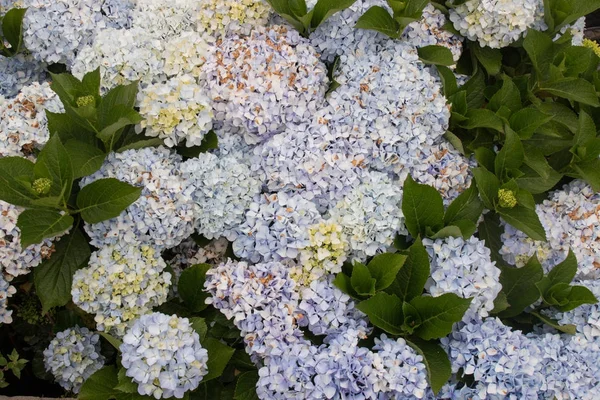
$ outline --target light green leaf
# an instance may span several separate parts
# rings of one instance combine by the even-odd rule
[[[554,45],[551,38],[546,34],[533,29],[529,29],[523,43],[523,47],[526,51],[533,64],[534,68],[541,79],[546,79],[554,56],[554,51],[553,49]]]
[[[517,111],[510,117],[510,127],[518,134],[521,139],[527,139],[531,137],[537,128],[538,128],[553,119],[552,115],[547,115],[536,109],[529,107]]]
[[[500,132],[504,131],[503,120],[492,111],[487,109],[469,109],[466,115],[467,119],[461,126],[466,129],[485,128],[493,129]]]
[[[498,111],[503,106],[505,106],[513,112],[515,112],[521,109],[521,99],[519,90],[511,78],[505,75],[502,75],[503,83],[502,87],[493,95],[487,107],[491,110]]]
[[[96,223],[116,217],[139,198],[142,189],[131,185],[114,178],[107,178],[97,180],[83,187],[77,197],[77,205],[83,219],[89,223]]]
[[[560,282],[570,284],[577,272],[577,260],[571,248],[569,248],[569,252],[565,260],[553,267],[552,270],[548,273],[548,277],[552,285]]]
[[[126,375],[126,368],[121,367],[118,372],[118,384],[115,389],[124,393],[133,393],[138,394],[138,385],[132,381],[132,379]]]
[[[530,314],[534,316],[544,323],[560,331],[568,334],[575,335],[576,333],[576,326],[572,324],[560,325],[559,322],[545,315],[532,311]]]
[[[120,350],[120,347],[122,343],[122,341],[107,333],[98,331],[99,332],[95,332],[98,334],[109,342],[116,350]]]

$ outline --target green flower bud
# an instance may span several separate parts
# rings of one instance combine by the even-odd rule
[[[517,204],[517,200],[514,192],[508,189],[501,189],[498,191],[499,205],[500,207],[505,208],[512,208],[516,206]]]
[[[78,107],[84,107],[93,104],[95,104],[95,99],[93,95],[86,95],[88,96],[84,96],[77,98],[76,103]]]
[[[46,178],[38,178],[33,182],[32,187],[34,191],[38,194],[47,194],[50,190],[52,182],[50,179]]]

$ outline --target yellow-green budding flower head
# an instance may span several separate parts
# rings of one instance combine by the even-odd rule
[[[582,44],[584,48],[585,47],[592,49],[597,56],[600,57],[600,46],[597,42],[586,38],[587,39],[584,39]]]
[[[505,208],[512,208],[516,206],[517,205],[517,201],[514,192],[508,189],[501,189],[498,191],[499,205],[500,207]]]
[[[76,103],[78,107],[84,107],[95,103],[95,99],[93,95],[88,95],[86,96],[82,96],[77,98]]]
[[[50,179],[46,178],[38,178],[33,182],[32,186],[34,191],[38,194],[47,194],[50,190],[52,182]]]

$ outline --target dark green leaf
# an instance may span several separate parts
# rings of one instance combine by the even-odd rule
[[[29,209],[21,212],[18,218],[17,225],[21,233],[21,247],[25,248],[33,244],[41,243],[43,239],[53,237],[63,232],[71,227],[74,221],[73,217],[67,214],[62,215],[58,211],[38,209]]]
[[[566,78],[541,85],[540,90],[547,92],[553,95],[575,101],[595,107],[599,107],[600,105],[596,91],[593,85],[589,82],[580,78]]]
[[[442,197],[435,188],[427,185],[417,184],[409,174],[404,183],[404,188],[402,204],[402,210],[405,217],[405,223],[408,230],[413,237],[426,234],[426,228],[430,227],[434,232],[440,229],[443,225],[444,210]]]
[[[68,73],[54,74],[50,73],[52,80],[51,88],[59,97],[67,109],[69,105],[74,105],[76,99],[82,91],[82,83],[76,78],[72,75]]]
[[[204,291],[204,285],[206,273],[211,267],[209,264],[196,264],[184,270],[181,275],[178,284],[178,291],[181,298],[189,309],[194,312],[198,312],[204,310],[207,306],[204,301],[209,297],[208,293]]]
[[[421,325],[421,318],[419,314],[417,309],[408,302],[404,302],[402,305],[402,310],[404,319],[403,323],[402,328],[407,334],[412,334],[417,327]]]
[[[447,355],[441,346],[433,342],[429,342],[415,338],[412,338],[406,342],[418,353],[423,357],[423,362],[425,365],[427,370],[429,383],[435,395],[437,394],[442,387],[448,382],[452,373],[451,369],[451,365]]]
[[[472,168],[473,175],[475,179],[479,194],[484,204],[488,209],[493,210],[495,206],[496,199],[500,188],[500,183],[497,177],[492,173],[482,167]]]
[[[334,14],[351,6],[356,0],[319,0],[315,6],[313,10],[312,18],[311,23],[311,28],[316,29],[319,25],[325,21]]]
[[[466,95],[467,105],[469,109],[478,109],[483,106],[485,101],[484,90],[486,86],[484,73],[479,68],[475,73],[459,90],[466,90]]]
[[[74,177],[73,169],[69,155],[67,151],[61,142],[58,135],[53,135],[46,144],[38,156],[34,169],[35,178],[46,178],[52,180],[52,185],[49,194],[51,196],[58,196],[62,198],[68,198],[71,193],[71,189]]]
[[[502,258],[499,254],[499,251],[502,246],[501,235],[503,233],[503,229],[498,218],[497,214],[489,213],[484,215],[483,222],[481,222],[478,227],[478,237],[485,242],[485,244],[491,251],[491,255],[492,261],[495,261],[497,266],[505,264]]]
[[[502,75],[503,83],[502,87],[493,95],[487,107],[491,110],[498,111],[501,106],[505,106],[513,112],[515,112],[521,109],[521,99],[519,90],[511,78],[505,75]]]
[[[375,291],[383,290],[391,285],[396,278],[397,273],[403,266],[407,258],[406,255],[395,253],[384,253],[375,256],[367,265],[371,277],[375,279]]]
[[[208,331],[208,327],[206,323],[204,318],[198,317],[192,317],[191,319],[190,317],[190,322],[194,330],[198,333],[200,340],[201,344],[203,342],[206,335]]]
[[[149,139],[141,140],[131,143],[125,145],[117,149],[116,152],[120,153],[128,150],[135,149],[140,149],[148,147],[156,147],[164,145],[164,140],[157,138],[151,138]]]
[[[334,285],[343,292],[355,298],[359,297],[352,287],[351,281],[350,277],[343,273],[338,273],[333,281]]]
[[[121,367],[118,372],[118,385],[114,388],[118,391],[126,393],[138,393],[138,385],[132,381],[132,379],[126,375],[126,368]]]
[[[64,146],[70,158],[73,170],[74,177],[75,179],[90,175],[97,171],[101,166],[107,154],[95,146],[73,139],[66,142]]]
[[[210,337],[207,337],[202,345],[207,350],[209,359],[207,363],[208,373],[202,380],[204,382],[220,377],[232,356],[235,351],[236,350],[222,343],[218,340]]]
[[[508,302],[507,297],[505,293],[501,291],[502,292],[499,292],[495,300],[494,301],[494,307],[490,312],[490,314],[496,314],[507,309],[510,305]]]
[[[389,333],[394,335],[398,335],[402,333],[401,327],[403,322],[402,309],[402,301],[395,295],[391,295],[384,292],[378,292],[376,295],[357,304],[357,308],[368,316],[371,323]]]
[[[451,237],[462,237],[463,235],[462,231],[461,230],[458,226],[452,225],[448,225],[437,231],[434,235],[430,236],[431,239],[440,239]]]
[[[192,158],[196,157],[200,154],[208,151],[214,149],[218,148],[218,138],[216,134],[212,130],[207,133],[202,142],[200,146],[186,147],[183,146],[177,147],[177,153],[185,157]]]
[[[467,119],[464,123],[461,123],[461,126],[466,129],[485,128],[493,129],[500,132],[503,132],[504,128],[502,119],[493,112],[493,111],[485,109],[469,109],[466,115]]]
[[[46,313],[52,307],[65,305],[71,298],[72,277],[75,271],[86,266],[91,254],[89,246],[86,239],[78,229],[74,229],[71,233],[61,238],[55,245],[55,251],[49,259],[43,261],[39,266],[34,269],[34,280],[37,294],[43,306],[43,313]]]
[[[595,192],[600,191],[600,159],[593,160],[584,162],[580,162],[572,165],[573,169],[577,174],[580,177],[590,184]]]
[[[21,51],[23,36],[23,19],[27,9],[25,8],[11,8],[0,20],[4,39],[10,44],[11,48],[8,50],[11,55],[15,55]]]
[[[462,298],[453,293],[447,293],[437,297],[425,297],[427,296],[415,297],[409,303],[416,308],[421,318],[421,323],[415,330],[415,335],[425,340],[438,339],[447,335],[451,332],[453,324],[461,320],[464,314],[470,306],[471,298],[467,299]]]
[[[515,112],[510,119],[510,127],[523,139],[527,139],[531,137],[535,131],[535,130],[549,121],[553,118],[551,115],[547,115],[534,108],[525,108]]]
[[[512,317],[518,315],[528,306],[532,304],[540,298],[540,293],[536,285],[543,277],[543,269],[536,256],[533,256],[524,267],[518,268],[507,266],[501,266],[500,282],[502,285],[502,291],[505,294],[510,307],[498,314],[503,318]]]
[[[107,340],[116,350],[120,350],[120,347],[122,343],[122,341],[109,334],[105,332],[97,332],[100,336]]]
[[[520,139],[516,133],[511,129],[506,129],[506,136],[504,144],[502,148],[498,153],[495,159],[495,172],[497,176],[502,178],[505,174],[507,170],[520,168],[524,161],[524,149]]]
[[[574,254],[569,247],[569,252],[565,260],[553,267],[551,271],[549,272],[548,277],[550,280],[551,284],[562,283],[560,282],[569,284],[575,276],[577,271],[577,260]]]
[[[443,93],[447,98],[451,95],[457,92],[458,89],[457,82],[454,72],[447,67],[440,65],[436,65],[437,70],[443,85]]]
[[[89,72],[85,74],[82,80],[82,86],[86,94],[92,95],[99,98],[99,94],[101,81],[100,66],[93,71]]]
[[[259,399],[256,393],[256,385],[258,381],[259,377],[257,371],[248,371],[241,374],[238,378],[236,385],[235,391],[234,400],[257,400]]]
[[[107,366],[97,371],[86,380],[82,386],[77,399],[84,400],[107,400],[113,397],[117,392],[115,388],[118,383],[118,375],[115,366]]]
[[[420,60],[426,64],[431,64],[435,65],[448,66],[454,65],[456,63],[453,58],[452,53],[448,48],[442,46],[434,45],[429,45],[417,49]]]
[[[129,125],[134,125],[142,121],[141,115],[133,109],[123,105],[118,105],[113,108],[106,120],[100,122],[100,130],[96,135],[105,145],[108,151],[112,150],[114,145],[118,140],[123,129],[124,128]]]
[[[374,295],[376,282],[371,275],[369,269],[363,264],[359,262],[355,262],[352,270],[351,283],[353,290],[360,295],[365,296]]]
[[[430,266],[428,254],[420,239],[417,239],[409,249],[408,256],[403,266],[398,273],[394,282],[387,290],[389,293],[394,294],[403,302],[408,302],[413,298],[422,294],[426,282],[430,274]]]
[[[483,204],[479,197],[475,184],[472,183],[469,188],[462,193],[455,199],[449,205],[445,212],[444,218],[444,222],[446,225],[450,225],[457,221],[464,220],[468,220],[477,223],[483,210]]]
[[[83,187],[77,197],[77,205],[83,219],[89,223],[97,223],[117,216],[138,199],[141,193],[141,188],[133,186],[114,178],[106,178],[97,180]]]
[[[518,205],[513,208],[499,208],[498,212],[503,219],[509,224],[525,233],[532,239],[537,240],[546,241],[546,235],[545,230],[540,221],[539,217],[535,211],[519,205]]]
[[[32,201],[35,197],[26,186],[20,182],[32,182],[34,178],[34,164],[30,161],[21,157],[0,157],[0,200],[19,206],[25,207],[30,206]]]
[[[475,42],[470,43],[470,49],[475,55],[478,60],[483,66],[489,75],[493,76],[497,75],[500,71],[502,66],[502,54],[499,49],[493,49],[487,46],[483,47],[479,46],[480,45]],[[456,5],[456,2],[453,4]]]
[[[400,31],[399,33],[400,26],[398,22],[394,20],[387,10],[385,8],[378,6],[372,6],[359,18],[354,28],[363,29],[374,30],[384,34],[392,38],[396,38],[399,37]]]
[[[563,304],[556,306],[560,311],[565,312],[570,311],[584,304],[596,304],[598,301],[594,295],[587,287],[581,286],[571,286],[566,297],[562,303]]]
[[[553,47],[554,45],[551,38],[546,34],[533,29],[529,29],[523,42],[523,46],[530,58],[537,73],[542,80],[545,79],[548,74],[554,55]]]

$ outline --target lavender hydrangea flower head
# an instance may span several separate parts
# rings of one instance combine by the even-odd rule
[[[101,3],[93,0],[32,0],[27,3],[28,9],[23,20],[23,36],[24,46],[33,56],[37,60],[49,63],[63,63],[69,65],[73,63],[78,51],[92,40],[96,32],[106,26],[101,10]]]
[[[183,398],[185,393],[196,389],[207,373],[208,351],[201,346],[198,333],[196,333],[188,319],[175,316],[171,316],[156,312],[140,317],[127,332],[120,347],[123,366],[126,370],[126,376],[131,377],[134,382],[138,384],[138,393],[142,395],[152,395],[157,399],[173,397],[178,398]]]
[[[140,316],[149,312],[155,307],[165,302],[171,280],[171,274],[164,271],[166,264],[153,248],[146,246],[137,247],[129,245],[105,246],[92,254],[88,266],[75,272],[71,293],[74,303],[87,312],[94,315],[98,330],[112,333],[120,337],[124,335],[125,331],[132,322]]]
[[[272,260],[277,261],[288,258],[292,259],[296,258],[301,250],[310,245],[309,236],[309,227],[320,221],[321,217],[315,205],[298,194],[289,194],[284,191],[269,195],[256,195],[246,211],[245,221],[235,229],[237,235],[233,243],[233,251],[239,257],[255,262]]]
[[[199,146],[205,135],[211,130],[213,113],[210,101],[202,92],[195,79],[190,75],[180,75],[168,80],[164,83],[157,83],[148,86],[138,93],[138,102],[143,119],[136,129],[139,134],[145,127],[145,135],[151,137],[160,137],[168,147],[173,147],[185,142],[186,147]]]
[[[536,254],[546,272],[565,259],[570,247],[578,260],[577,278],[583,279],[600,277],[600,226],[598,222],[600,215],[600,194],[594,192],[588,184],[580,180],[574,180],[562,188],[551,193],[548,199],[536,206],[536,211],[546,232],[547,242],[534,241],[508,224],[505,225],[505,231],[501,236],[503,245],[499,252],[507,262],[522,267],[532,255]]]
[[[249,166],[244,161],[230,155],[221,157],[208,153],[202,153],[196,158],[189,159],[180,166],[184,178],[188,180],[193,188],[192,197],[199,209],[196,227],[198,232],[208,238],[224,236],[233,241],[237,235],[235,229],[244,222],[245,216],[256,196],[260,193],[261,183],[250,172]]]
[[[201,2],[199,14],[198,29],[201,32],[205,32],[216,37],[221,37],[234,34],[243,35],[249,35],[255,27],[266,26],[271,9],[265,0],[206,0]]]
[[[10,98],[17,96],[23,87],[30,85],[35,82],[41,83],[47,79],[47,75],[45,71],[45,65],[33,59],[33,56],[20,53],[12,57],[0,57],[0,96],[4,96]]]
[[[159,0],[136,0],[136,4],[132,14],[132,27],[141,29],[156,38],[165,39],[171,38],[185,31],[194,30],[196,23],[195,19],[199,11],[200,2],[184,0],[170,0],[167,2]]]
[[[141,196],[117,217],[95,224],[85,224],[85,229],[91,238],[91,244],[97,247],[118,243],[137,244],[146,244],[160,250],[176,246],[193,233],[198,208],[192,200],[190,184],[182,175],[180,167],[182,158],[162,146],[157,148],[146,148],[109,154],[100,170],[80,181],[81,188],[101,178],[114,178],[142,188]]]
[[[306,120],[320,108],[323,102],[328,82],[326,66],[318,59],[316,51],[297,32],[281,26],[275,26],[267,28],[257,28],[247,37],[234,36],[221,40],[214,53],[209,56],[203,68],[209,94],[214,103],[216,119],[243,128],[246,141],[250,143],[256,143],[282,131],[288,125]]]
[[[403,222],[404,217],[401,210],[402,192],[399,184],[392,182],[387,175],[377,172],[366,172],[361,183],[354,188],[348,195],[333,208],[329,210],[330,221],[342,226],[344,235],[348,238],[351,252],[349,256],[354,259],[363,260],[387,249],[392,243],[397,233],[406,234],[407,232]]]
[[[469,309],[481,317],[486,317],[494,307],[494,301],[502,288],[499,280],[500,274],[500,269],[496,268],[490,257],[490,250],[485,246],[484,242],[474,237],[467,239],[450,237],[443,239],[423,239],[423,243],[429,255],[431,270],[431,275],[426,285],[426,289],[433,297],[448,293],[453,293],[464,298],[473,298]]]
[[[102,10],[106,23],[107,27],[111,28],[122,29],[122,28],[127,29],[131,28],[132,22],[132,12],[136,5],[135,0],[104,0],[102,3]]]
[[[481,46],[488,46],[492,48],[501,48],[509,45],[520,38],[523,33],[530,27],[534,25],[536,15],[542,7],[542,2],[535,0],[470,0],[450,9],[450,19],[458,31],[469,40],[478,41]]]
[[[104,366],[104,358],[100,353],[100,348],[99,335],[91,332],[86,328],[81,328],[77,326],[58,333],[43,352],[44,358],[44,364],[47,371],[52,373],[56,380],[64,389],[78,393],[82,385],[92,374],[100,369]]]
[[[6,99],[0,95],[0,157],[15,156],[27,157],[31,160],[35,159],[34,151],[42,148],[49,138],[45,109],[52,112],[63,112],[62,104],[47,82],[40,84],[35,82],[30,85],[23,87],[16,97],[10,99]]]
[[[9,283],[4,277],[2,273],[2,268],[0,268],[0,324],[10,324],[12,321],[12,310],[8,310],[8,298],[16,293],[16,288]]]

